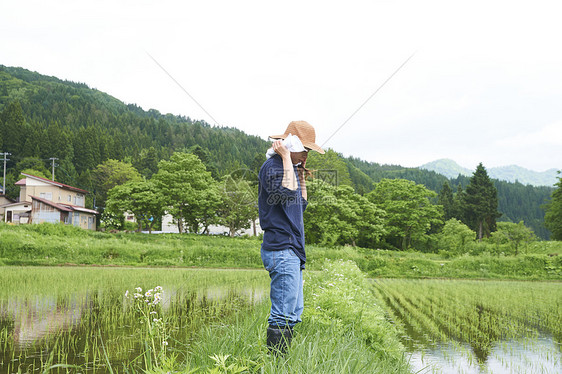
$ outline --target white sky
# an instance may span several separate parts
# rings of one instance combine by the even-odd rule
[[[168,77],[148,55],[153,56],[222,126],[231,126],[261,137],[283,132],[290,120],[307,120],[317,129],[317,144],[373,162],[416,166],[440,158],[450,158],[473,170],[480,161],[487,167],[515,164],[538,171],[562,167],[562,1],[337,1],[137,1],[0,1],[0,64],[23,67],[43,74],[80,82],[108,93],[124,102],[216,123]],[[414,57],[327,143],[323,144],[346,119],[415,51]]]

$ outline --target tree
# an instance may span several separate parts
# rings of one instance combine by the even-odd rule
[[[209,222],[210,218],[216,216],[216,211],[220,204],[220,197],[218,193],[217,183],[212,177],[210,172],[206,171],[205,166],[196,155],[176,151],[171,157],[169,161],[163,160],[159,162],[159,170],[153,177],[158,189],[162,192],[167,210],[174,218],[178,225],[179,233],[188,231],[198,233],[200,225]]]
[[[346,185],[351,186],[352,184],[348,168],[342,156],[331,149],[327,149],[325,154],[321,155],[315,152],[309,152],[308,158],[306,163],[306,167],[315,171],[315,178],[323,180],[333,185]]]
[[[144,176],[147,178],[151,178],[153,174],[157,173],[158,167],[158,159],[156,150],[153,146],[147,149],[143,149],[133,163],[134,167]]]
[[[384,211],[380,210],[366,198],[354,192],[351,186],[334,186],[320,179],[315,179],[307,182],[309,202],[304,214],[305,235],[308,242],[326,245],[342,245],[347,244],[374,247],[384,233],[383,223]]]
[[[545,225],[551,232],[551,238],[555,240],[562,240],[562,176],[558,176],[558,182],[554,185],[558,187],[552,193],[550,201],[546,204]],[[562,174],[559,170],[558,175]]]
[[[378,243],[381,237],[385,233],[384,224],[384,218],[386,214],[384,211],[378,208],[365,197],[355,193],[351,186],[344,185],[336,187],[335,196],[340,203],[339,213],[341,221],[346,222],[349,230],[340,232],[340,242],[344,244],[348,243],[354,246],[358,245],[366,247],[374,248],[376,243]]]
[[[111,159],[100,164],[93,170],[91,178],[97,205],[99,207],[105,207],[108,191],[114,187],[125,183],[129,181],[140,181],[141,177],[137,170],[129,163]]]
[[[445,182],[438,196],[438,204],[443,206],[443,212],[444,214],[443,219],[446,221],[453,217],[454,205],[454,200],[452,191],[448,182]]]
[[[367,194],[367,198],[379,208],[386,211],[385,228],[389,233],[385,236],[388,243],[404,250],[411,246],[413,240],[423,240],[428,238],[427,234],[432,225],[442,223],[442,214],[441,207],[431,204],[430,199],[438,196],[435,192],[429,190],[423,186],[411,181],[402,179],[383,179],[376,184],[374,190]]]
[[[16,164],[15,169],[16,178],[21,178],[21,173],[25,172],[29,174],[49,179],[51,178],[51,171],[46,168],[44,163],[41,159],[34,157],[26,157],[20,161]]]
[[[464,200],[465,192],[464,192],[461,184],[459,183],[457,186],[457,192],[453,196],[453,202],[451,211],[452,217],[457,219],[462,222],[466,222],[464,211]]]
[[[256,188],[251,186],[248,182],[242,179],[236,180],[229,175],[226,176],[221,184],[221,190],[222,202],[218,211],[219,222],[229,228],[229,234],[232,238],[236,232],[243,228],[249,228],[251,223],[258,217],[257,200],[257,193]]]
[[[470,242],[475,240],[475,232],[460,221],[454,218],[451,218],[445,222],[442,231],[438,235],[438,243],[440,251],[442,250],[456,254],[460,254],[465,252],[465,246]]]
[[[2,127],[0,127],[1,137],[3,140],[3,152],[8,152],[13,154],[17,154],[22,152],[25,141],[27,137],[25,124],[25,120],[22,108],[18,101],[13,101],[5,108],[1,115],[2,119]]]
[[[504,238],[510,245],[514,251],[516,256],[518,254],[520,245],[523,243],[528,243],[537,239],[533,231],[525,226],[523,221],[521,221],[517,224],[510,222],[498,222],[497,224],[498,228],[497,231],[493,233],[496,237],[496,241],[502,242],[500,238]]]
[[[164,213],[163,197],[161,193],[157,188],[154,182],[150,181],[138,181],[129,181],[124,184],[113,187],[108,193],[107,205],[104,214],[109,214],[121,218],[125,212],[132,212],[138,224],[138,231],[141,231],[143,226],[147,225],[151,233],[154,224]]]
[[[489,177],[484,167],[481,162],[477,167],[467,187],[464,197],[464,210],[467,225],[477,232],[478,238],[480,242],[483,236],[489,237],[491,232],[496,231],[496,219],[502,215],[497,211],[498,205],[497,190]]]

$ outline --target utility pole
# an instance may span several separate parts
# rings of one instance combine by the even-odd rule
[[[52,158],[48,158],[52,161],[52,181],[56,180],[55,179],[55,170],[54,172],[55,164],[55,160],[58,160],[58,158],[50,157]]]
[[[2,191],[5,196],[6,180],[6,163],[9,159],[5,158],[9,155],[11,155],[10,153],[4,152],[3,151],[4,161],[3,178],[3,183],[2,187],[3,189]]]

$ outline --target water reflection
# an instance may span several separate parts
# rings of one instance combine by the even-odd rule
[[[415,349],[410,351],[410,363],[414,372],[427,373],[441,373],[445,374],[452,373],[477,374],[486,373],[500,374],[507,373],[562,373],[562,367],[560,355],[560,345],[553,339],[552,335],[543,335],[536,339],[508,340],[494,343],[485,362],[476,358],[472,347],[465,343],[441,343],[423,347],[419,346]]]
[[[86,303],[79,303],[76,298],[62,305],[57,302],[57,298],[52,296],[45,296],[22,300],[15,298],[10,299],[0,304],[0,318],[4,327],[8,322],[11,327],[5,326],[17,347],[23,347],[28,346],[34,342],[41,339],[50,334],[62,331],[67,331],[77,326],[82,316],[82,311],[86,307]]]
[[[64,298],[51,295],[22,298],[16,296],[0,301],[0,374],[15,372],[19,370],[27,371],[29,366],[41,367],[53,352],[56,357],[63,357],[65,364],[79,365],[88,371],[106,363],[103,358],[102,343],[110,352],[110,360],[115,367],[123,367],[127,365],[133,371],[143,367],[143,360],[137,360],[133,365],[129,363],[143,352],[143,344],[139,338],[139,319],[133,308],[132,299],[125,298],[123,290],[104,290],[96,292],[77,294]],[[226,319],[237,311],[244,310],[265,298],[267,294],[267,288],[258,288],[234,289],[226,287],[217,287],[207,288],[196,292],[183,290],[177,287],[164,287],[162,310],[172,341],[184,342],[189,341],[200,328],[209,323]]]

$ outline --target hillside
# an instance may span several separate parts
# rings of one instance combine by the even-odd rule
[[[457,164],[454,160],[448,159],[439,159],[422,165],[418,168],[436,172],[449,178],[455,178],[459,175],[469,176],[472,175],[472,171]]]
[[[20,68],[0,66],[0,151],[11,153],[7,166],[7,196],[17,197],[17,190],[14,186],[22,169],[30,167],[43,169],[50,174],[50,158],[57,157],[56,181],[93,191],[90,173],[98,165],[109,158],[131,162],[148,179],[157,170],[157,161],[169,158],[174,151],[190,150],[198,155],[216,179],[237,169],[246,168],[256,171],[264,160],[264,153],[270,144],[265,140],[231,127],[218,127],[186,117],[160,113],[153,109],[146,111],[136,105],[128,104],[100,91],[89,88],[86,84],[65,81]],[[449,182],[454,192],[459,184],[464,188],[468,182],[468,177],[457,178],[458,173],[450,179],[436,172],[415,168],[405,168],[398,165],[383,165],[350,157],[346,159],[334,151],[318,159],[317,169],[337,170],[339,180],[354,187],[360,194],[372,190],[373,184],[384,178],[404,178],[424,185],[438,193],[445,182]],[[542,224],[545,215],[540,207],[553,191],[550,187],[536,187],[497,181],[499,196],[499,210],[504,214],[501,219],[517,222],[523,220],[545,239],[549,234]]]
[[[557,169],[551,169],[541,172],[531,170],[515,165],[508,165],[510,166],[492,167],[487,170],[490,177],[495,179],[514,183],[517,182],[525,185],[540,186],[547,186],[552,187],[557,181]],[[446,159],[440,159],[418,166],[422,169],[436,172],[449,178],[456,178],[458,175],[471,176],[473,171],[457,164],[454,160]]]

